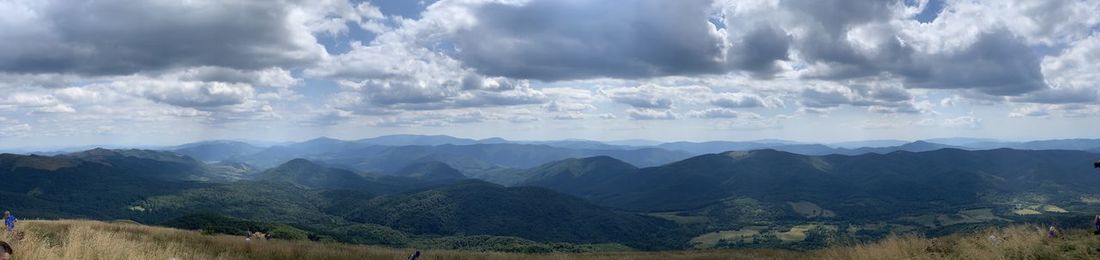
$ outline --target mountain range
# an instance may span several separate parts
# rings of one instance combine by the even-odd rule
[[[257,165],[269,167],[293,158],[306,157],[321,161],[335,161],[349,153],[364,152],[378,153],[367,156],[351,156],[355,158],[376,156],[377,154],[414,152],[408,157],[448,157],[471,150],[482,154],[502,151],[542,155],[549,160],[533,156],[525,158],[510,158],[496,162],[475,156],[468,156],[464,160],[488,164],[470,166],[477,167],[503,166],[508,167],[529,167],[554,160],[605,155],[614,157],[642,167],[655,166],[697,155],[730,151],[743,151],[770,149],[808,155],[824,155],[833,154],[856,155],[868,153],[887,153],[895,151],[905,151],[916,152],[950,148],[969,150],[985,150],[1001,148],[1024,150],[1071,150],[1092,151],[1100,149],[1100,139],[1069,139],[1011,142],[980,138],[940,138],[914,141],[884,140],[854,141],[828,144],[806,143],[782,140],[684,142],[662,142],[647,140],[633,140],[604,142],[576,139],[549,141],[511,141],[500,138],[470,139],[439,135],[428,136],[414,135],[392,135],[348,141],[322,137],[297,143],[263,147],[237,141],[209,141],[187,144],[164,149],[205,161],[219,161],[226,160],[249,161]],[[394,171],[400,168],[381,163],[344,158],[345,166],[366,170]],[[452,147],[449,152],[436,146]],[[405,162],[419,159],[402,158]]]
[[[1028,194],[1046,194],[1048,200],[1077,201],[1080,205],[1079,197],[1092,195],[1100,182],[1100,175],[1088,163],[1097,158],[1098,154],[1067,150],[1033,151],[1003,149],[980,151],[942,149],[928,152],[896,152],[881,154],[809,156],[772,150],[708,154],[657,167],[633,169],[623,162],[605,157],[561,161],[530,169],[529,176],[536,176],[520,184],[539,186],[589,199],[599,204],[627,210],[653,212],[693,210],[717,204],[724,200],[746,198],[778,205],[803,201],[813,203],[846,218],[883,217],[915,211],[951,210],[981,204],[1005,204],[1015,198],[1021,200]],[[787,215],[796,216],[795,212],[788,210]]]
[[[324,236],[349,241],[360,241],[387,231],[395,237],[413,235],[450,235],[471,234],[525,237],[532,240],[576,243],[617,242],[640,248],[661,247],[642,235],[674,227],[673,222],[630,213],[621,213],[593,205],[580,199],[541,188],[511,188],[462,177],[453,169],[439,163],[415,165],[401,172],[402,176],[372,176],[324,166],[302,159],[293,159],[275,168],[249,174],[238,180],[219,178],[196,178],[196,176],[221,176],[190,157],[152,150],[116,150],[96,149],[72,154],[51,156],[0,154],[0,178],[5,182],[0,188],[0,207],[12,210],[25,218],[63,218],[128,219],[151,223],[171,223],[177,219],[197,215],[221,215],[250,220],[287,224]],[[604,224],[620,229],[617,233],[597,228]],[[584,223],[559,216],[570,216],[586,219]],[[382,219],[380,213],[391,215]]]
[[[616,244],[638,249],[679,249],[697,246],[697,241],[712,232],[757,232],[760,238],[749,244],[730,240],[719,246],[782,246],[818,240],[790,238],[796,228],[848,226],[831,235],[855,240],[880,238],[891,232],[949,233],[962,228],[1008,222],[1081,217],[1100,211],[1100,175],[1091,165],[1098,157],[1091,139],[1013,143],[1020,148],[975,149],[986,140],[970,143],[905,142],[895,146],[850,148],[769,140],[751,144],[742,142],[675,143],[641,146],[570,140],[541,143],[518,143],[500,139],[473,140],[440,136],[398,136],[351,141],[323,138],[268,147],[235,141],[210,141],[160,149],[96,149],[52,155],[0,154],[0,207],[13,210],[25,218],[128,219],[144,223],[198,227],[229,219],[233,224],[279,228],[289,237],[389,245],[432,243],[462,244],[465,239],[508,241],[513,238],[543,243]],[[242,227],[220,226],[221,233]],[[879,140],[867,143],[898,144]],[[704,154],[725,147],[734,149]]]

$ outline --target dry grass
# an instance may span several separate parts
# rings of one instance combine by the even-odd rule
[[[20,228],[26,232],[25,240],[14,242],[16,260],[33,259],[51,260],[56,259],[228,259],[405,259],[414,249],[398,249],[382,247],[299,241],[244,241],[243,237],[219,235],[204,235],[198,232],[125,223],[113,223],[79,220],[61,220],[57,221],[22,221]],[[422,259],[632,259],[783,259],[795,257],[797,253],[771,250],[743,250],[734,255],[702,254],[690,251],[676,252],[633,252],[577,254],[544,254],[536,255],[492,252],[440,251],[424,251]]]
[[[13,243],[17,254],[13,259],[289,259],[403,259],[413,250],[380,247],[297,241],[244,241],[241,237],[217,235],[205,235],[195,232],[125,223],[108,223],[95,221],[64,220],[60,221],[32,221],[20,222],[27,238]],[[666,252],[635,252],[568,254],[525,254],[455,251],[425,251],[422,259],[694,259],[1095,259],[1100,257],[1094,249],[1100,243],[1099,239],[1084,231],[1074,231],[1062,239],[1048,239],[1038,227],[1017,226],[1001,229],[992,229],[977,233],[934,239],[911,237],[893,237],[871,244],[831,248],[812,252],[797,252],[778,250],[705,250]],[[997,236],[996,242],[989,239],[990,235]]]
[[[1036,226],[1014,226],[1000,229],[990,229],[979,232],[932,239],[904,236],[895,236],[872,244],[832,248],[814,252],[815,257],[827,259],[1095,259],[1100,258],[1100,252],[1095,251],[1100,244],[1100,240],[1087,231],[1077,230],[1066,233],[1060,238],[1047,238],[1044,230]]]
[[[691,243],[697,248],[711,248],[713,247],[723,240],[741,242],[752,242],[753,238],[752,237],[761,233],[761,231],[766,230],[766,226],[763,229],[750,227],[744,229],[713,232],[709,232],[691,239],[690,243]]]

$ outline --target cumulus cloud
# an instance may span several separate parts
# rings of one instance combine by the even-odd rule
[[[869,111],[880,113],[919,113],[930,112],[931,102],[916,102],[910,93],[899,86],[888,84],[872,85],[854,84],[847,86],[842,86],[831,84],[822,84],[802,89],[799,104],[808,109],[807,112],[825,112],[821,109],[827,109],[839,107],[843,105],[862,107],[867,107]]]
[[[1024,102],[1054,104],[1077,103],[1094,103],[1100,100],[1098,93],[1100,88],[1100,61],[1100,34],[1095,34],[1073,43],[1073,45],[1058,55],[1045,57],[1042,62],[1042,70],[1051,87],[1013,99],[1013,101]]]
[[[710,108],[705,110],[693,111],[686,114],[689,116],[699,118],[731,118],[754,119],[759,119],[762,117],[758,114],[749,112],[745,112],[737,111],[732,109],[724,108]]]
[[[1075,103],[1057,104],[1030,103],[1017,107],[1007,114],[1010,118],[1016,118],[1034,117],[1043,118],[1052,118],[1056,117],[1067,118],[1071,118],[1094,117],[1100,114],[1100,105],[1094,104]]]
[[[680,118],[680,116],[670,110],[663,110],[643,108],[640,109],[632,108],[627,110],[627,112],[630,118],[636,120],[671,120]]]
[[[337,109],[327,108],[329,109],[318,109],[311,111],[309,111],[307,117],[298,121],[297,123],[307,126],[331,126],[346,122],[356,117],[356,116],[353,112]]]
[[[1054,105],[1054,109],[1062,111],[1062,115],[1067,118],[1074,118],[1097,117],[1100,113],[1100,105],[1092,104],[1088,105],[1080,104],[1064,104],[1062,105]]]
[[[672,100],[673,96],[664,95],[655,91],[651,91],[640,88],[617,88],[605,92],[610,98],[616,102],[629,105],[637,108],[658,109],[668,109],[672,107]]]
[[[627,112],[634,119],[675,119],[680,117],[673,110],[678,108],[674,104],[693,107],[702,106],[714,106],[703,110],[689,111],[686,115],[691,117],[706,118],[735,118],[739,116],[758,115],[736,111],[736,109],[765,108],[778,108],[784,106],[784,102],[779,98],[770,96],[764,97],[754,94],[735,92],[718,92],[708,87],[690,85],[669,87],[652,84],[644,84],[637,87],[628,87],[604,89],[600,92],[614,102],[630,105],[632,109]]]
[[[388,23],[390,19],[382,13],[380,8],[369,2],[354,3],[341,0],[317,0],[313,1],[297,1],[303,11],[299,14],[304,16],[305,26],[312,32],[329,36],[336,36],[349,34],[351,30],[350,25],[357,25],[356,27],[367,32],[380,33],[393,29]]]
[[[801,105],[812,108],[829,108],[851,103],[853,98],[852,93],[841,88],[828,88],[824,89],[810,88],[806,88],[801,93],[802,100],[800,102]]]
[[[359,112],[386,110],[433,110],[453,108],[521,105],[546,103],[545,96],[539,91],[530,87],[529,81],[498,77],[486,77],[470,72],[451,57],[392,38],[385,38],[370,45],[353,44],[351,51],[324,62],[319,66],[306,70],[307,75],[339,79],[348,95],[358,95],[356,102],[342,104],[346,109]]]
[[[748,72],[755,77],[768,78],[784,69],[778,62],[789,60],[790,52],[791,37],[782,29],[764,25],[760,25],[754,29],[749,30],[743,37],[737,37],[735,33],[731,33],[730,42],[731,48],[728,52],[727,60],[731,63],[732,67]]]
[[[993,95],[1014,96],[1046,88],[1039,65],[1042,56],[1033,48],[1037,45],[1079,38],[1096,23],[1095,15],[1085,14],[1075,8],[1098,10],[1095,3],[1055,1],[1040,7],[1030,2],[1015,6],[1011,3],[976,1],[948,2],[938,17],[928,23],[921,23],[913,18],[924,6],[909,6],[899,1],[793,1],[775,2],[753,1],[729,1],[720,3],[731,38],[742,33],[735,28],[777,28],[788,35],[791,69],[793,74],[804,78],[834,80],[888,77],[903,80],[906,88],[959,89],[974,90]],[[1083,18],[1077,22],[1065,22],[1061,19],[1049,19],[1060,15]],[[1053,32],[1033,30],[1035,28],[1061,28]]]
[[[1046,117],[1050,116],[1049,108],[1033,104],[1033,105],[1024,106],[1016,109],[1009,114],[1009,116],[1014,118],[1029,117]]]
[[[5,99],[0,96],[0,111],[7,103],[16,104],[10,108],[19,111],[42,112],[62,112],[74,115],[64,117],[70,119],[77,118],[84,119],[154,121],[168,118],[184,118],[206,123],[228,123],[279,118],[268,101],[256,98],[256,89],[250,85],[242,83],[209,82],[197,81],[179,81],[174,78],[152,78],[136,76],[119,77],[113,81],[83,85],[84,86],[49,89],[39,88],[15,93]]]
[[[493,113],[488,113],[475,109],[473,110],[457,110],[435,111],[426,111],[405,113],[399,115],[383,117],[369,122],[367,124],[373,126],[394,127],[423,126],[439,127],[457,124],[477,123],[491,120],[497,120],[502,119],[501,115]]]
[[[947,30],[960,31],[971,31],[994,27],[1003,27],[1009,30],[1014,34],[1022,36],[1028,45],[1056,45],[1074,41],[1090,35],[1090,31],[1100,22],[1100,16],[1096,16],[1096,11],[1100,11],[1100,1],[1046,1],[1006,0],[1004,1],[961,1],[948,3],[948,9],[941,17],[944,23],[937,25],[943,27],[954,26]],[[957,26],[966,23],[971,26]]]
[[[2,126],[0,126],[0,137],[14,137],[23,136],[29,133],[33,129],[30,125],[25,123],[15,124],[6,123]]]
[[[6,18],[0,27],[0,71],[20,73],[72,73],[86,75],[123,75],[141,72],[195,66],[213,66],[258,70],[274,66],[295,67],[319,60],[324,56],[325,50],[303,26],[294,6],[283,2],[231,1],[72,1],[61,2],[40,1],[5,1],[3,9]]]
[[[784,103],[781,99],[773,97],[765,98],[753,94],[739,93],[716,93],[709,102],[712,105],[725,108],[741,108],[764,107],[770,108],[783,107]]]
[[[783,128],[780,118],[762,119],[759,118],[755,119],[747,119],[725,120],[716,122],[715,124],[718,129],[724,130],[747,131],[753,131],[775,129],[779,129]]]
[[[705,102],[710,99],[714,91],[707,87],[690,85],[688,86],[662,86],[651,84],[645,84],[635,87],[623,87],[604,89],[600,91],[603,95],[615,102],[623,104],[629,105],[635,108],[652,109],[669,109],[674,107],[674,103],[695,104]]]
[[[1017,102],[1040,103],[1050,104],[1071,103],[1092,103],[1100,101],[1100,95],[1097,94],[1100,89],[1095,88],[1060,87],[1062,88],[1051,88],[1026,94],[1017,98],[1013,98],[1010,100]]]
[[[554,115],[552,119],[559,120],[580,120],[585,118],[586,117],[582,114],[578,113],[565,113],[563,114]]]
[[[430,87],[413,87],[405,85],[396,85],[384,83],[376,84],[369,82],[350,83],[344,82],[345,86],[352,85],[352,92],[346,92],[343,98],[333,104],[338,107],[365,114],[389,113],[410,110],[434,110],[477,107],[508,106],[536,104],[546,103],[545,95],[537,90],[530,88],[524,88],[499,92],[478,90],[469,91],[440,92]]]
[[[957,117],[944,119],[943,125],[948,127],[967,128],[973,129],[980,128],[982,120],[973,116],[961,116]]]
[[[30,112],[43,113],[72,113],[77,111],[71,105],[60,100],[55,95],[40,93],[13,93],[0,99],[0,110],[26,110]]]
[[[722,72],[725,68],[725,48],[724,33],[706,20],[711,11],[711,2],[702,0],[670,1],[649,0],[629,2],[569,1],[535,0],[522,3],[490,3],[474,7],[471,12],[477,21],[471,26],[457,30],[451,37],[458,50],[456,57],[465,64],[484,74],[551,81],[558,80],[605,77],[630,78]]]
[[[243,70],[221,67],[202,66],[200,67],[194,67],[168,73],[161,77],[169,77],[184,81],[218,82],[237,83],[245,83],[257,86],[284,88],[292,87],[301,84],[303,80],[295,77],[287,70],[279,67],[274,67],[258,70]]]
[[[593,91],[589,89],[569,87],[554,87],[552,88],[543,88],[539,90],[548,97],[549,102],[542,107],[548,112],[583,112],[596,110],[598,108],[593,104],[604,101]]]
[[[216,124],[279,119],[271,102],[296,100],[302,96],[290,89],[306,82],[291,71],[310,66],[328,57],[325,48],[313,35],[325,30],[315,27],[320,20],[365,21],[367,13],[355,12],[354,4],[344,1],[189,1],[81,1],[63,2],[23,1],[0,1],[0,57],[0,89],[18,92],[0,103],[0,110],[7,109],[16,113],[51,113],[59,115],[39,118],[43,121],[59,122],[68,121],[76,122],[99,121],[105,124],[124,124],[137,121],[185,120]]]
[[[118,87],[128,89],[151,100],[181,107],[215,107],[241,104],[255,95],[253,88],[247,84],[214,82],[170,82],[149,80],[151,81],[138,81],[122,83]]]
[[[549,112],[569,112],[588,111],[593,110],[596,108],[590,104],[580,103],[562,102],[555,100],[545,105],[544,108]]]
[[[196,122],[216,124],[287,118],[306,126],[451,126],[489,122],[529,123],[544,120],[594,120],[603,119],[670,120],[700,118],[723,129],[777,129],[776,114],[798,111],[823,115],[812,120],[868,115],[856,113],[824,114],[857,110],[884,117],[938,116],[908,125],[979,129],[983,120],[957,112],[973,105],[1002,110],[1011,117],[1087,117],[1098,113],[1100,96],[1100,1],[983,1],[714,0],[605,2],[537,0],[434,0],[421,10],[405,10],[398,16],[368,2],[339,0],[209,1],[0,1],[0,91],[0,116],[17,118],[7,124],[49,129],[68,121],[88,122],[121,125],[131,122]],[[85,127],[57,134],[96,130],[100,127]]]
[[[982,34],[976,42],[966,48],[950,53],[930,55],[924,58],[923,66],[897,72],[905,77],[907,86],[921,88],[946,89],[972,89],[994,95],[1014,96],[1046,88],[1043,75],[1040,70],[1040,57],[1029,47],[1022,43],[1022,39],[1012,36],[1007,31],[1000,30]]]
[[[869,120],[864,121],[858,125],[860,128],[867,129],[881,130],[898,129],[903,129],[912,130],[918,128],[945,128],[968,129],[972,130],[982,128],[982,119],[969,115],[964,116],[941,118],[928,118],[908,120],[889,120],[885,121]]]

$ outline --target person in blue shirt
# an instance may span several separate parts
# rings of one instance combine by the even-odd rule
[[[1100,235],[1100,215],[1096,215],[1094,220],[1095,228],[1094,234],[1099,235]]]
[[[8,232],[14,232],[15,230],[15,225],[18,220],[17,219],[10,211],[4,211],[4,221],[5,227]]]

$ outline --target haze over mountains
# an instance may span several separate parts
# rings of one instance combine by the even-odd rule
[[[526,245],[560,243],[572,246],[609,243],[639,249],[668,249],[724,247],[813,247],[824,235],[859,240],[874,240],[893,232],[949,233],[959,229],[1009,222],[1075,218],[1100,210],[1100,175],[1090,165],[1099,158],[1100,140],[1086,139],[1004,142],[980,139],[948,139],[910,142],[887,140],[822,145],[773,140],[746,142],[684,142],[662,143],[635,140],[613,143],[579,140],[549,141],[510,141],[497,138],[478,140],[451,137],[400,135],[356,140],[318,139],[265,147],[237,141],[208,141],[158,149],[95,149],[54,155],[0,154],[0,206],[32,218],[129,219],[145,223],[198,228],[230,218],[262,226],[291,228],[296,238],[389,245],[430,244],[458,248],[511,241]],[[710,233],[750,235],[712,240]]]
[[[606,155],[640,167],[656,166],[701,154],[764,149],[770,149],[806,155],[824,155],[833,154],[856,155],[870,153],[884,154],[896,151],[922,152],[948,148],[971,150],[984,150],[1002,148],[1025,150],[1077,150],[1088,151],[1100,149],[1100,139],[1070,139],[1012,142],[973,138],[946,138],[914,141],[892,140],[878,140],[824,144],[806,143],[778,140],[686,142],[666,142],[635,140],[623,142],[604,142],[587,140],[529,141],[511,141],[500,138],[491,138],[478,140],[439,135],[430,136],[412,135],[391,135],[357,140],[341,140],[323,137],[297,143],[262,147],[238,141],[209,141],[182,145],[164,149],[205,161],[241,161],[264,167],[270,167],[294,158],[307,158],[353,169],[368,171],[393,172],[414,161],[442,161],[461,170],[491,170],[499,167],[514,168],[527,168],[551,161]]]
[[[866,153],[888,153],[894,151],[926,151],[944,148],[955,148],[969,150],[984,150],[1002,148],[1026,150],[1100,150],[1100,139],[1088,139],[1084,138],[1023,141],[1004,141],[986,138],[935,138],[911,141],[888,139],[826,143],[817,143],[772,139],[741,141],[667,142],[640,139],[608,141],[573,139],[538,141],[507,140],[502,138],[471,139],[442,135],[388,135],[355,140],[344,140],[322,137],[300,142],[269,142],[234,140],[217,140],[203,141],[173,146],[158,146],[150,145],[129,147],[105,144],[62,148],[16,148],[0,149],[1,152],[28,154],[59,154],[83,151],[101,147],[111,149],[139,148],[157,150],[168,150],[204,161],[220,161],[264,153],[264,155],[323,154],[339,153],[371,146],[432,146],[449,145],[466,147],[474,145],[511,145],[525,149],[538,149],[534,146],[545,146],[578,150],[583,154],[600,154],[615,150],[640,150],[652,152],[656,158],[631,158],[625,154],[620,158],[643,167],[667,162],[671,158],[711,153],[730,151],[744,151],[760,149],[771,149],[809,155],[843,154],[854,155]],[[283,161],[271,159],[278,162],[265,164],[271,166]],[[666,151],[650,150],[646,148],[656,148]]]

